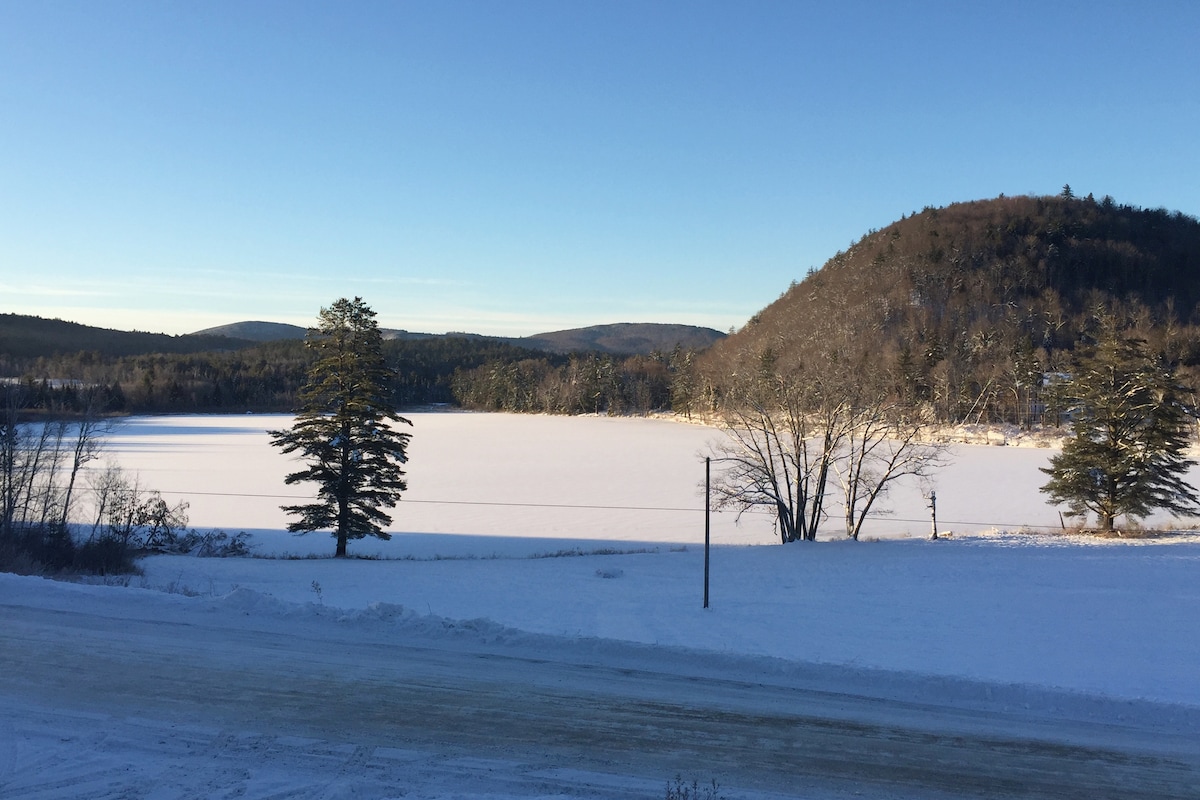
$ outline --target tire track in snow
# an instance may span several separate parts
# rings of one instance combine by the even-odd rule
[[[346,640],[335,630],[317,625],[280,632],[229,627],[220,615],[173,621],[103,619],[79,613],[24,609],[0,631],[0,695],[25,699],[50,720],[41,730],[54,731],[54,714],[75,714],[80,725],[100,731],[49,749],[86,754],[66,773],[33,759],[33,770],[20,765],[15,784],[31,798],[116,797],[169,787],[173,796],[340,797],[385,798],[454,780],[526,797],[562,784],[564,766],[596,797],[660,797],[661,781],[676,774],[711,777],[757,797],[808,791],[821,798],[857,790],[876,797],[920,796],[1086,798],[1192,798],[1200,796],[1199,757],[1183,743],[1137,731],[1098,731],[1108,744],[1073,744],[1057,739],[1055,729],[1017,717],[893,703],[728,680],[689,681],[676,675],[512,657],[496,652],[461,652],[389,642]],[[608,791],[596,776],[606,774],[643,786]],[[415,758],[379,758],[381,746]],[[143,764],[122,761],[118,753],[140,753]],[[133,713],[144,731],[125,719]]]

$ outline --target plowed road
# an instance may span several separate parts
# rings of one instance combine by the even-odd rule
[[[0,702],[7,710],[0,725],[0,796],[9,798],[233,796],[286,797],[437,797],[441,786],[462,795],[662,797],[664,782],[673,777],[718,778],[725,797],[1017,797],[1050,798],[1200,798],[1200,742],[1141,726],[1057,720],[1041,711],[966,710],[767,683],[736,674],[700,674],[509,652],[501,645],[369,632],[330,624],[256,623],[221,609],[126,619],[99,610],[27,607],[17,602],[0,607]]]

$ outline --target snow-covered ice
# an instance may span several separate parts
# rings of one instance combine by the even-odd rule
[[[462,681],[481,682],[508,659],[527,659],[511,679],[599,692],[584,667],[686,678],[677,690],[648,678],[621,692],[653,694],[656,702],[682,703],[701,678],[875,700],[891,705],[834,712],[880,723],[914,704],[965,715],[937,725],[1087,744],[1149,741],[1168,751],[1200,742],[1200,536],[1099,541],[1056,534],[1060,518],[1038,491],[1050,448],[956,445],[952,464],[935,477],[941,540],[927,541],[930,523],[920,487],[900,486],[861,542],[840,541],[836,508],[824,542],[777,546],[769,515],[713,515],[710,608],[703,609],[703,451],[720,433],[699,425],[661,419],[415,413],[407,494],[394,511],[393,539],[351,541],[350,553],[371,559],[334,560],[328,534],[289,535],[279,506],[304,494],[282,482],[292,465],[268,444],[267,431],[290,423],[282,416],[163,417],[130,419],[108,443],[110,457],[170,500],[187,500],[192,527],[251,532],[255,559],[152,556],[129,587],[84,586],[0,574],[0,604],[7,620],[0,653],[0,691],[13,709],[0,724],[0,796],[59,798],[82,796],[420,797],[659,796],[670,774],[653,772],[655,761],[603,764],[595,751],[576,761],[549,747],[531,764],[530,748],[498,746],[470,760],[459,743],[439,749],[411,739],[363,742],[355,730],[279,731],[270,713],[237,715],[215,702],[210,717],[176,697],[173,683],[129,709],[137,684],[119,690],[126,669],[197,671],[195,676],[260,672],[284,685],[312,672],[333,681],[403,683],[372,647],[397,642],[484,658]],[[685,778],[720,779],[726,797],[781,796],[766,777],[756,786],[751,770],[680,758]],[[868,781],[860,789],[869,797],[934,796],[934,789]],[[715,689],[713,701],[748,711],[768,701],[734,688]],[[853,781],[781,793],[814,798],[852,796]],[[90,675],[45,677],[92,652]],[[83,688],[103,677],[117,686],[108,705]],[[263,687],[231,678],[249,698]],[[279,650],[279,667],[262,666]]]

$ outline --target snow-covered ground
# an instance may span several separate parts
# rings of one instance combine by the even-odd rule
[[[408,493],[394,512],[393,539],[352,541],[349,552],[372,560],[333,560],[329,535],[291,536],[279,506],[304,494],[282,482],[292,465],[268,444],[267,430],[288,425],[286,416],[167,417],[130,419],[109,442],[108,455],[170,500],[188,500],[192,527],[251,533],[256,559],[149,558],[128,587],[85,586],[0,574],[0,700],[11,708],[0,721],[0,797],[662,797],[667,779],[717,779],[726,798],[794,797],[1073,796],[1200,797],[1200,649],[1200,536],[1089,541],[1060,534],[1058,514],[1039,493],[1049,448],[956,445],[952,463],[935,478],[941,539],[928,542],[930,522],[921,487],[900,486],[861,542],[839,541],[836,508],[824,542],[779,546],[768,515],[712,515],[710,608],[703,609],[703,456],[714,430],[673,420],[414,413]],[[813,759],[815,739],[782,756],[771,743],[832,728],[856,731],[835,749],[847,760]],[[960,744],[958,755],[892,752],[907,741]],[[377,721],[372,708],[390,703],[423,712]],[[1038,757],[1030,741],[1055,744],[1044,765],[1012,760]],[[915,774],[908,766],[931,759],[960,766]],[[1035,776],[1011,786],[989,770]],[[683,730],[712,746],[677,742]]]

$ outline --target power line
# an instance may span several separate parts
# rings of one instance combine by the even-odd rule
[[[510,502],[402,499],[405,504],[426,504],[534,508],[641,511],[680,512],[694,513],[704,511],[701,507],[686,508],[583,504],[565,504]],[[288,500],[315,500],[317,496],[307,495],[286,495],[250,493],[167,490],[154,490],[161,494],[184,496],[235,497]],[[93,487],[88,490],[95,492]]]
[[[620,505],[547,503],[488,501],[402,499],[404,504],[416,504],[516,508],[533,508],[579,510],[667,512],[674,513],[695,513],[704,511],[703,507],[664,507]],[[169,490],[158,490],[160,494],[183,496],[233,497],[296,501],[315,500],[317,496],[307,495],[287,495],[252,493],[191,491]],[[977,526],[1012,529],[1017,528],[1035,528],[1058,529],[1060,525],[957,520],[941,520],[944,525]],[[874,516],[875,521],[923,524],[929,520],[893,517]],[[751,508],[742,513],[774,513],[767,509]],[[96,491],[92,486],[83,491]]]
[[[574,504],[520,503],[480,501],[409,500],[408,500],[404,500],[411,503],[457,505],[511,507],[540,508],[602,510],[680,512],[694,513],[703,511],[702,507],[683,508],[677,507],[612,506],[606,505]]]

